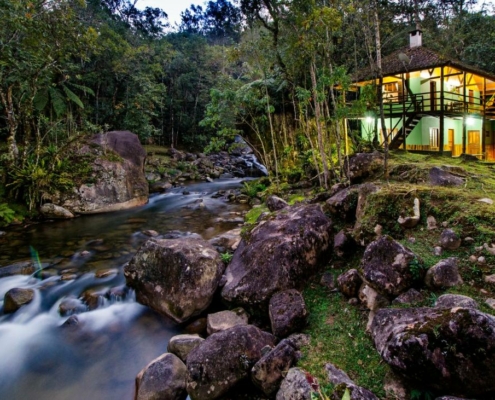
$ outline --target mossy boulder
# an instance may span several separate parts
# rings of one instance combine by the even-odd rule
[[[150,239],[142,246],[124,269],[124,273],[128,285],[135,289],[138,302],[147,305],[159,313],[169,316],[177,322],[181,323],[205,310],[209,305],[217,288],[224,269],[224,265],[218,252],[205,240],[188,237],[176,239]]]
[[[383,359],[393,370],[409,380],[411,385],[463,397],[491,397],[495,391],[495,317],[471,308],[462,308],[456,307],[451,309],[431,308],[424,307],[407,309],[382,309],[377,311],[371,326],[372,337],[376,348]]]
[[[230,305],[243,307],[251,313],[260,314],[265,317],[268,315],[268,303],[273,294],[284,290],[302,287],[309,278],[327,261],[333,240],[332,229],[332,222],[322,211],[320,205],[299,205],[286,208],[264,218],[249,232],[245,234],[233,256],[232,260],[226,270],[226,283],[222,291],[222,298]]]

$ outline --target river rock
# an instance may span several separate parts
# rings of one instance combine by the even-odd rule
[[[361,263],[361,267],[363,271],[364,279],[378,292],[390,297],[397,296],[411,287],[414,282],[414,277],[411,272],[409,263],[416,258],[413,252],[388,236],[382,236],[375,241],[369,244],[364,253]]]
[[[23,306],[31,302],[34,298],[35,293],[33,289],[13,288],[6,292],[4,299],[4,313],[12,313],[16,311]]]
[[[331,248],[332,234],[332,221],[325,216],[319,205],[298,205],[285,208],[274,215],[260,221],[241,241],[225,273],[226,277],[226,283],[221,294],[223,299],[229,304],[241,306],[251,312],[255,311],[265,316],[269,300],[273,294],[283,290],[301,287],[309,277],[316,273],[321,265],[326,261]]]
[[[211,302],[223,272],[224,267],[219,254],[209,243],[201,239],[186,237],[179,239],[150,239],[142,246],[124,269],[124,273],[128,285],[135,289],[138,301],[160,313],[168,316],[180,323],[185,321],[205,310]]]
[[[450,309],[455,307],[468,308],[478,309],[478,305],[475,300],[467,296],[452,294],[444,294],[439,297],[436,301],[434,306],[438,308]]]
[[[446,171],[439,167],[434,167],[430,169],[429,174],[430,183],[435,186],[460,186],[464,184],[464,180],[463,179],[452,174]]]
[[[308,317],[309,315],[302,294],[293,288],[285,291],[277,293],[270,299],[269,306],[269,313],[272,331],[275,336],[280,337],[286,337],[291,334],[300,331],[306,326]]]
[[[474,309],[464,308],[443,309],[437,308],[415,308],[411,309],[382,309],[377,311],[371,327],[372,337],[377,350],[385,362],[400,374],[411,381],[412,385],[458,396],[478,398],[495,390],[495,318]]]
[[[169,342],[167,348],[167,352],[174,354],[178,357],[184,362],[185,362],[188,355],[192,350],[205,340],[197,334],[180,334],[172,337]]]
[[[284,200],[277,196],[274,195],[270,196],[266,199],[266,205],[268,209],[272,212],[280,210],[287,207],[288,203]]]
[[[291,368],[282,382],[276,396],[276,400],[312,400],[314,396],[318,396],[318,391],[319,387],[316,380],[307,372],[299,368]]]
[[[229,231],[216,236],[209,240],[210,244],[212,244],[218,251],[222,253],[228,251],[232,251],[236,249],[241,239],[241,228],[237,228]]]
[[[163,193],[172,188],[173,187],[172,183],[171,183],[167,181],[158,181],[151,184],[150,185],[150,193]]]
[[[325,366],[329,382],[336,386],[332,395],[332,399],[336,400],[340,400],[344,398],[344,394],[347,388],[350,395],[350,400],[379,400],[373,393],[366,389],[355,384],[349,377],[345,372],[339,369],[334,365],[328,362]]]
[[[383,168],[383,155],[376,151],[372,153],[357,153],[345,160],[344,166],[344,170],[349,180],[353,183],[357,183],[361,182],[373,174],[377,172]]]
[[[425,283],[428,287],[433,288],[442,288],[455,286],[463,283],[462,279],[460,276],[457,265],[457,258],[451,257],[440,261],[432,267],[427,271],[425,279]]]
[[[289,340],[284,339],[272,350],[263,356],[253,367],[251,373],[252,382],[263,391],[268,396],[274,395],[278,390],[285,374],[298,359],[298,354],[296,349]]]
[[[266,346],[274,346],[276,340],[274,336],[251,325],[238,326],[213,334],[190,352],[187,358],[187,366],[189,374],[187,385],[187,390],[192,400],[205,400],[216,399],[227,393],[235,385],[248,377],[253,366],[262,356],[261,350]]]
[[[35,266],[32,261],[21,261],[4,267],[0,267],[0,278],[16,275],[29,275],[33,274],[36,270]]]
[[[187,369],[184,363],[176,356],[170,353],[165,353],[152,361],[144,368],[140,371],[136,378],[136,389],[135,400],[157,400],[161,399],[174,400],[184,400],[187,398],[186,385]]]
[[[351,269],[338,276],[337,281],[339,290],[342,294],[348,298],[356,298],[358,294],[359,289],[363,281],[359,273],[356,269]]]
[[[356,216],[356,212],[358,196],[359,187],[353,186],[342,190],[330,198],[326,202],[326,207],[329,211],[332,214],[338,218],[345,221],[353,221]]]
[[[61,316],[69,316],[75,314],[81,313],[87,311],[87,307],[82,301],[82,300],[75,297],[67,297],[60,302],[59,307],[59,312]]]
[[[92,169],[93,183],[85,183],[74,189],[72,193],[62,194],[60,198],[53,202],[77,214],[91,214],[121,210],[145,204],[148,200],[148,183],[144,174],[144,162],[147,154],[141,145],[138,136],[128,131],[113,131],[93,136],[89,143],[84,144],[75,150],[78,156],[91,155],[94,159]]]
[[[362,304],[364,304],[369,310],[374,311],[380,308],[386,307],[391,304],[387,298],[376,291],[373,288],[366,284],[363,284],[359,291],[359,298]]]
[[[248,314],[241,308],[239,308],[231,311],[227,310],[218,312],[213,314],[208,314],[207,319],[207,331],[208,335],[231,328],[238,325],[248,325]]]
[[[42,217],[53,219],[67,219],[74,218],[74,214],[72,213],[68,210],[60,206],[50,203],[46,203],[41,206],[39,211],[44,216]]]

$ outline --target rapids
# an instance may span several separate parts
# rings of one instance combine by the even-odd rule
[[[79,217],[73,220],[42,223],[25,228],[13,228],[0,237],[0,265],[5,266],[17,261],[31,259],[34,250],[39,256],[43,270],[31,276],[17,275],[0,279],[0,399],[21,400],[59,400],[71,399],[120,400],[133,398],[135,376],[149,362],[165,352],[170,337],[181,332],[182,328],[137,303],[133,292],[125,287],[122,269],[142,243],[150,238],[143,232],[151,229],[162,234],[175,230],[198,233],[206,239],[238,226],[242,219],[242,213],[248,206],[229,203],[211,196],[219,190],[238,188],[242,184],[239,179],[194,184],[152,197],[146,206],[123,212]],[[66,299],[81,297],[84,292],[106,295],[98,298],[95,309],[77,314],[78,323],[73,326],[67,321],[70,316],[60,316],[59,305]],[[5,293],[12,288],[31,288],[35,293],[33,301],[12,314],[3,314],[3,301]]]

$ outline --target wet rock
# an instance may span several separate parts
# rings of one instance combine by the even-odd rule
[[[316,382],[315,378],[305,371],[299,368],[291,368],[282,382],[276,396],[276,400],[312,400],[314,396],[318,396],[317,391],[319,387]]]
[[[295,363],[298,357],[296,348],[286,339],[283,339],[276,347],[261,358],[253,367],[251,373],[252,382],[263,391],[266,395],[270,396],[276,393],[280,387],[281,382],[285,374]]]
[[[174,354],[178,357],[184,362],[185,362],[188,355],[192,350],[205,340],[197,334],[180,334],[172,337],[169,342],[167,347],[167,351]]]
[[[376,291],[373,288],[366,284],[363,284],[359,291],[359,299],[369,310],[374,311],[381,308],[386,307],[391,304],[387,298]]]
[[[457,234],[451,229],[446,229],[442,232],[440,240],[440,245],[443,249],[448,250],[455,250],[459,248],[461,244],[461,240]]]
[[[340,275],[337,279],[338,286],[339,290],[342,294],[348,298],[357,298],[359,289],[363,281],[359,273],[356,269],[352,269]]]
[[[32,261],[21,261],[4,267],[0,267],[0,278],[17,275],[30,275],[34,273],[36,269]]]
[[[146,231],[142,231],[142,235],[143,234],[146,236],[151,237],[155,237],[159,236],[159,233],[157,231],[153,230],[144,230]]]
[[[79,299],[75,297],[68,297],[63,299],[59,305],[59,312],[61,316],[69,316],[75,314],[81,313],[87,311],[87,306]]]
[[[165,353],[152,361],[144,368],[140,371],[136,378],[136,389],[135,400],[155,400],[159,399],[176,400],[184,400],[187,398],[186,385],[187,369],[183,362],[176,356],[170,353]]]
[[[350,400],[379,400],[373,393],[366,389],[362,387],[356,385],[349,377],[345,372],[339,369],[335,365],[328,363],[324,366],[328,376],[329,382],[336,386],[332,395],[332,399],[337,400],[341,400],[344,396],[347,389],[350,395]]]
[[[416,385],[436,391],[455,395],[479,398],[495,390],[495,318],[474,309],[464,308],[443,309],[437,308],[415,308],[411,309],[384,309],[378,310],[372,323],[371,334],[377,350],[385,362],[401,375],[410,380],[413,387]]]
[[[4,310],[3,310],[6,314],[15,312],[24,305],[29,304],[34,298],[35,293],[33,289],[13,288],[6,292],[4,299]]]
[[[179,239],[150,239],[142,246],[124,269],[124,273],[128,285],[135,289],[138,301],[160,313],[167,315],[179,323],[183,322],[205,310],[211,302],[223,272],[224,267],[219,254],[209,243],[203,240],[186,237]]]
[[[148,183],[144,174],[144,164],[146,153],[136,135],[128,131],[114,131],[101,134],[91,137],[90,142],[77,147],[74,151],[79,156],[90,154],[95,157],[92,168],[95,183],[83,184],[69,193],[63,194],[61,198],[52,202],[65,208],[74,213],[91,214],[121,210],[145,204],[148,200]]]
[[[334,240],[334,253],[339,257],[344,257],[348,255],[352,252],[356,250],[356,244],[352,236],[351,232],[346,231],[342,230],[335,235]]]
[[[433,167],[429,172],[429,179],[431,184],[435,186],[460,186],[464,184],[464,180],[463,179],[452,174],[438,167]]]
[[[94,310],[104,305],[105,300],[105,296],[107,292],[105,289],[88,289],[81,294],[81,298],[87,306],[89,310]]]
[[[451,294],[445,294],[437,298],[435,303],[435,307],[445,309],[449,309],[457,307],[478,309],[478,305],[476,301],[471,298],[467,296]]]
[[[187,390],[192,400],[207,400],[219,398],[237,384],[248,377],[253,366],[262,357],[261,350],[264,346],[275,346],[275,337],[251,325],[245,326],[236,326],[230,329],[213,334],[190,352],[187,358],[187,366],[189,374],[187,385]]]
[[[231,230],[215,237],[209,240],[210,244],[211,244],[221,252],[225,252],[229,250],[233,251],[237,248],[240,242],[241,238],[241,228],[238,228]]]
[[[284,200],[277,196],[272,195],[267,198],[266,203],[268,209],[272,212],[280,210],[287,207],[288,203]]]
[[[77,316],[78,315],[72,315],[62,324],[62,328],[66,328],[70,329],[74,328],[78,326],[80,322]]]
[[[276,293],[270,300],[269,305],[269,313],[272,331],[275,336],[280,337],[285,337],[295,332],[301,331],[306,326],[308,317],[308,312],[302,294],[293,288],[285,291]]]
[[[344,170],[349,180],[353,183],[357,183],[361,182],[375,173],[379,171],[383,168],[383,155],[377,151],[372,153],[357,153],[345,161],[344,166]]]
[[[173,187],[172,183],[171,183],[167,181],[157,181],[159,182],[155,182],[150,185],[150,193],[163,193],[169,190]]]
[[[129,291],[129,288],[125,285],[121,285],[116,287],[110,288],[106,294],[106,297],[110,299],[124,299],[127,295]]]
[[[440,261],[432,267],[427,271],[425,279],[425,283],[428,287],[433,288],[443,288],[450,287],[462,284],[463,282],[460,276],[457,265],[457,258],[451,257]]]
[[[39,212],[43,215],[44,218],[53,219],[69,219],[74,218],[74,214],[70,212],[70,211],[60,206],[54,204],[48,203],[41,205]]]
[[[361,268],[365,279],[369,285],[379,292],[387,296],[397,296],[411,287],[414,282],[414,277],[410,269],[410,262],[416,258],[413,252],[388,236],[382,236],[375,241],[369,244],[364,253],[361,263]]]
[[[100,279],[106,278],[108,277],[117,275],[119,272],[119,270],[115,268],[111,268],[113,269],[107,269],[99,270],[95,272],[95,278]]]
[[[392,304],[415,304],[420,302],[424,300],[423,296],[420,292],[413,288],[411,288],[397,297],[392,301]]]
[[[231,328],[238,325],[248,325],[248,314],[241,308],[239,308],[231,311],[227,310],[218,312],[213,314],[208,314],[207,319],[207,331],[208,335]]]
[[[325,216],[318,205],[299,205],[289,207],[262,221],[242,239],[225,273],[227,279],[221,294],[224,300],[229,304],[245,307],[250,313],[257,312],[266,315],[269,300],[273,294],[283,290],[302,287],[308,277],[312,276],[327,259],[332,238],[332,221]]]

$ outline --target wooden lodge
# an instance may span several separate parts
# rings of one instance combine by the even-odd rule
[[[410,33],[410,47],[399,50],[382,59],[383,84],[381,88],[384,101],[385,128],[389,138],[389,148],[394,149],[405,149],[409,151],[417,151],[438,152],[456,157],[462,154],[469,154],[485,160],[495,160],[495,75],[457,61],[446,58],[422,45],[422,32],[418,29]],[[380,132],[383,143],[384,137],[379,115],[370,114],[362,117],[360,127],[362,136],[371,139],[376,132]],[[373,77],[371,69],[359,71],[354,84],[358,87],[375,83],[378,87],[379,80]]]

